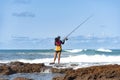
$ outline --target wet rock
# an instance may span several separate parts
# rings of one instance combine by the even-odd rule
[[[8,80],[10,79],[0,78],[0,80]]]
[[[75,67],[73,66],[78,66],[78,64],[71,64],[71,66],[72,66]]]
[[[63,80],[65,78],[63,77],[55,77],[51,80]]]
[[[43,63],[35,64],[26,63],[18,62],[12,62],[9,64],[4,64],[0,65],[0,75],[8,75],[18,73],[31,73],[44,71],[45,67],[46,67]]]
[[[67,73],[69,71],[74,70],[71,68],[65,68],[61,69],[57,68],[52,68],[51,71],[53,73]]]
[[[10,63],[10,66],[13,71],[17,73],[27,73],[40,72],[42,71],[43,67],[44,67],[46,66],[42,63],[39,64],[35,64],[26,63],[16,62],[12,63],[14,62]]]
[[[8,65],[4,64],[5,65],[1,65],[0,68],[0,75],[9,75],[14,73]]]
[[[72,70],[68,71],[67,72],[65,76],[54,77],[53,80],[120,80],[120,65],[104,65],[102,66],[96,66],[84,68],[80,68],[76,70]]]
[[[30,79],[21,77],[18,77],[12,80],[32,80],[34,79]]]

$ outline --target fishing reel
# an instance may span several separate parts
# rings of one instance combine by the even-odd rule
[[[68,39],[69,38],[64,39],[67,41]]]
[[[63,39],[67,41],[68,39],[69,38],[65,38]]]

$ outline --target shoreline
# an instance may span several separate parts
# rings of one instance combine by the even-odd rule
[[[115,65],[109,64],[111,65],[108,65],[94,66],[83,68],[81,68],[74,70],[69,71],[65,73],[65,76],[61,77],[54,77],[53,80],[120,80],[120,65],[114,64]]]
[[[61,68],[62,66],[64,67],[64,65],[59,65],[55,67],[51,66],[47,66],[43,63],[32,63],[34,64],[19,62],[13,62],[9,63],[4,63],[6,64],[0,63],[0,76],[2,75],[7,76],[15,74],[32,74],[36,75],[37,73],[37,75],[44,74],[59,74],[57,75],[48,75],[54,78],[51,79],[54,80],[75,80],[73,79],[78,80],[119,80],[120,78],[120,65],[116,64],[112,64],[104,65],[94,66],[86,67],[75,69],[74,70],[74,66],[77,66],[77,64],[74,64],[72,65],[73,67],[67,68]],[[10,79],[6,79],[4,80],[8,80]],[[37,79],[33,79],[31,80],[35,80]],[[32,79],[27,79],[30,80]],[[1,80],[1,76],[0,78]]]

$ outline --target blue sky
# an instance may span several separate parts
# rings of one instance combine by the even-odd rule
[[[120,31],[120,7],[119,2],[120,4],[120,0],[0,0],[0,43],[2,44],[6,43],[7,44],[15,38],[28,38],[32,39],[49,38],[53,38],[56,36],[60,35],[63,37],[67,35],[70,32],[84,20],[89,16],[92,14],[95,15],[83,25],[70,36],[80,36],[78,35],[87,36],[107,37],[119,37]]]

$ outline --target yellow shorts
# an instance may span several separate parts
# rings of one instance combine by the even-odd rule
[[[57,51],[61,51],[62,50],[61,46],[56,46],[55,50]]]

